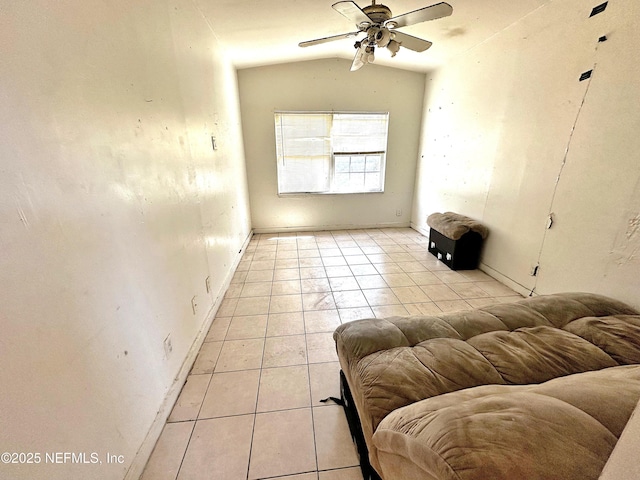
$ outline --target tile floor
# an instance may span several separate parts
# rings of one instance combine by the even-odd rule
[[[415,314],[436,314],[515,300],[522,297],[478,270],[453,272],[427,252],[427,237],[411,229],[378,229],[255,235],[250,242],[182,391],[142,476],[143,480],[221,479],[362,480],[342,407],[319,401],[329,396],[339,396],[339,366],[332,337],[333,330],[342,323],[359,318]]]

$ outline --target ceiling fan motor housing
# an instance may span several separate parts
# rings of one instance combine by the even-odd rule
[[[376,24],[382,24],[388,20],[392,17],[392,13],[390,9],[386,6],[381,4],[375,4],[362,8],[363,12]]]

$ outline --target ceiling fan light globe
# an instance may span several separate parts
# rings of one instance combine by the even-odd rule
[[[387,46],[387,49],[391,52],[391,56],[394,57],[398,52],[401,46],[401,44],[395,40],[391,40]]]
[[[376,42],[377,46],[382,47],[386,47],[389,43],[391,40],[391,33],[388,29],[384,28],[381,28],[376,34]]]

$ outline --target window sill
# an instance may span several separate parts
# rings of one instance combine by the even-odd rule
[[[363,195],[380,194],[384,194],[384,191],[365,191],[361,192],[310,192],[288,193],[277,193],[278,197],[297,197],[320,196],[343,195]]]

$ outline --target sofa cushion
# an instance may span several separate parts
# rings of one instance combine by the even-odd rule
[[[441,315],[358,320],[341,325],[334,333],[339,360],[358,412],[371,463],[376,469],[377,463],[375,447],[371,443],[371,438],[379,423],[391,412],[401,407],[435,396],[475,386],[491,384],[525,384],[541,382],[554,377],[634,362],[640,348],[640,333],[635,330],[640,321],[637,312],[623,303],[598,295],[579,293],[567,293],[530,298],[509,304],[500,304],[469,311]],[[572,327],[573,322],[585,317],[599,319],[601,323],[593,321]]]
[[[394,411],[381,422],[373,437],[381,472],[384,478],[407,478],[471,480],[551,479],[580,480],[597,479],[623,430],[640,397],[640,365],[616,367],[558,378],[539,385],[516,386],[512,385],[492,385],[463,390],[420,401]]]

